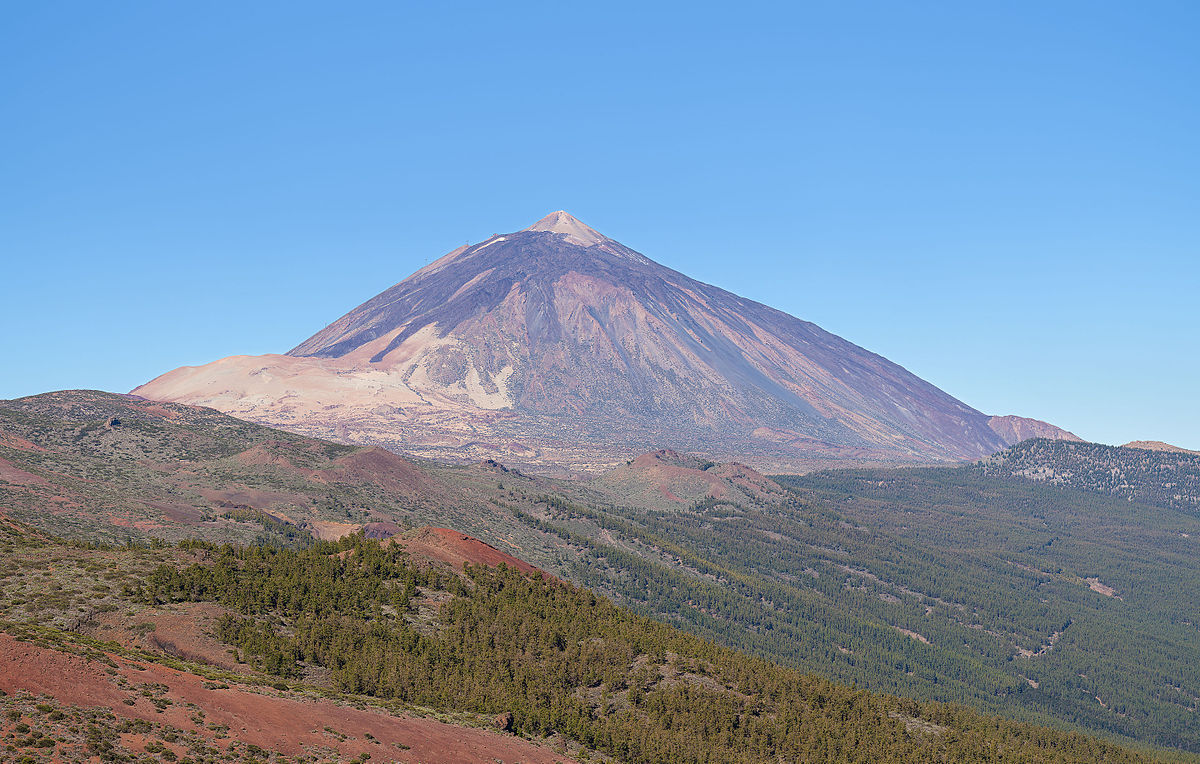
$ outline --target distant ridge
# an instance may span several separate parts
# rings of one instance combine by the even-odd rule
[[[1177,448],[1145,448],[1137,446],[1111,446],[1094,443],[1041,439],[1030,439],[978,462],[985,473],[1005,475],[1108,495],[1164,507],[1194,511],[1200,507],[1200,453]]]
[[[456,249],[347,313],[283,355],[237,356],[169,372],[133,391],[147,398],[210,406],[249,420],[337,440],[378,445],[419,456],[460,461],[487,459],[544,471],[597,472],[662,446],[778,470],[800,471],[835,464],[944,462],[982,457],[1028,436],[1075,437],[1051,425],[1017,417],[990,418],[900,367],[807,321],[684,276],[605,236],[562,210],[522,230]]]
[[[1084,442],[1081,438],[1068,431],[1043,421],[1017,416],[994,416],[989,419],[989,426],[1010,445],[1034,438],[1042,438],[1078,442]]]
[[[1193,455],[1200,455],[1200,451],[1190,450],[1160,441],[1132,441],[1123,445],[1126,448],[1132,448],[1160,452],[1177,453]]]

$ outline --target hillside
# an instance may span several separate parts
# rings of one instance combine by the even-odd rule
[[[77,538],[114,541],[201,538],[301,547],[361,529],[375,538],[392,538],[442,565],[520,559],[563,581],[586,586],[637,613],[732,647],[860,687],[929,700],[964,703],[1013,718],[1079,727],[1194,750],[1200,747],[1190,699],[1200,698],[1200,634],[1188,623],[1200,623],[1200,612],[1186,594],[1200,585],[1196,550],[1200,521],[1194,514],[967,467],[820,473],[801,478],[765,477],[742,465],[720,464],[676,452],[652,452],[588,482],[548,480],[491,463],[462,466],[416,463],[376,449],[341,446],[272,430],[211,411],[78,390],[0,404],[0,454],[10,474],[0,486],[0,504],[22,520]],[[1139,450],[1145,458],[1180,458]]]
[[[0,504],[11,516],[64,536],[119,543],[131,540],[199,538],[247,543],[304,544],[315,538],[336,538],[361,529],[382,538],[413,527],[450,525],[469,532],[482,531],[490,542],[512,550],[537,548],[533,535],[514,519],[480,514],[478,505],[505,492],[496,486],[504,479],[534,495],[553,490],[552,483],[514,473],[495,463],[456,467],[414,462],[379,448],[346,446],[296,435],[239,420],[213,410],[94,391],[66,391],[0,402]]]
[[[321,675],[286,682],[234,657],[239,652],[217,636],[231,611],[214,604],[154,606],[140,593],[146,579],[162,565],[183,566],[207,557],[207,550],[166,548],[95,549],[66,544],[0,516],[0,604],[0,734],[5,735],[0,761],[130,761],[259,762],[284,760],[434,762],[465,764],[516,760],[546,764],[574,762],[561,739],[525,740],[497,729],[492,718],[472,714],[439,712],[337,692]]]
[[[89,549],[63,544],[4,521],[0,538],[6,564],[0,583],[0,652],[6,750],[34,761],[98,757],[107,761],[148,754],[160,760],[224,761],[341,760],[476,762],[517,759],[523,761],[713,762],[848,761],[1138,762],[1151,758],[1092,738],[989,718],[963,708],[913,702],[855,690],[742,655],[623,612],[587,591],[508,568],[468,567],[458,575],[413,567],[398,547],[356,537],[302,551],[222,548],[192,542],[168,549]],[[203,637],[228,644],[239,661],[227,670],[182,655],[155,625],[201,602],[226,612]],[[91,613],[126,610],[132,632],[156,638],[152,650],[96,641]]]
[[[890,361],[802,320],[666,268],[559,211],[524,229],[455,250],[350,311],[284,355],[236,356],[169,372],[132,391],[147,398],[210,406],[245,419],[339,441],[379,445],[394,451],[458,462],[490,458],[544,473],[599,472],[663,445],[681,451],[701,450],[722,460],[801,470],[846,463],[950,461],[982,457],[1026,436],[1063,432],[1047,424],[1014,417],[989,418]]]
[[[1119,497],[1142,503],[1187,510],[1200,515],[1200,454],[1176,448],[1150,448],[1133,444],[1117,447],[1091,443],[1067,443],[1050,440],[1032,440],[998,453],[980,463],[984,473],[1014,476],[1037,482]]]
[[[1188,593],[1200,584],[1200,520],[1187,513],[1008,478],[1002,479],[965,468],[843,471],[774,479],[793,488],[787,501],[770,505],[740,505],[715,502],[662,510],[586,506],[548,496],[537,515],[520,513],[529,525],[577,544],[586,554],[561,566],[562,575],[611,594],[618,603],[718,641],[872,689],[930,699],[961,702],[1020,718],[1063,721],[1192,750],[1200,748],[1193,722],[1200,691],[1198,607]]]
[[[780,501],[784,492],[781,486],[749,467],[735,463],[720,464],[667,449],[661,449],[640,456],[592,479],[588,484],[620,504],[661,509],[690,507],[698,502],[707,501],[738,505]]]

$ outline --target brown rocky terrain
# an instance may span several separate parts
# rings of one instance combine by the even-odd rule
[[[175,369],[133,391],[147,398],[210,406],[242,418],[344,442],[379,445],[394,451],[454,461],[490,459],[549,472],[602,472],[636,455],[665,445],[776,470],[806,470],[835,463],[948,461],[975,458],[996,452],[1035,425],[1029,420],[995,429],[989,418],[891,362],[811,324],[664,267],[558,211],[526,229],[457,249],[344,315],[285,355],[233,356],[203,366]]]
[[[826,471],[808,476],[764,478],[746,466],[713,464],[694,454],[665,451],[648,453],[613,471],[621,480],[563,481],[531,476],[491,461],[460,467],[414,462],[378,449],[337,445],[265,428],[202,408],[75,390],[0,403],[0,456],[39,480],[0,484],[0,511],[72,538],[116,543],[107,549],[62,545],[16,558],[0,527],[0,619],[15,625],[32,618],[63,629],[228,670],[246,670],[244,660],[210,638],[241,590],[201,602],[149,599],[129,577],[145,579],[159,563],[186,566],[206,558],[205,546],[161,547],[153,538],[266,541],[271,547],[310,547],[312,536],[333,537],[361,529],[374,538],[408,538],[429,548],[426,582],[454,580],[439,570],[492,559],[516,567],[507,554],[704,636],[851,682],[890,681],[902,692],[924,693],[957,681],[954,700],[966,697],[990,709],[1046,709],[1041,696],[994,699],[995,676],[1022,693],[1032,679],[1059,702],[1079,695],[1075,679],[1059,687],[1053,675],[1101,677],[1105,702],[1145,708],[1189,736],[1191,710],[1132,691],[1147,664],[1167,667],[1184,687],[1196,687],[1190,635],[1173,644],[1159,638],[1167,616],[1195,619],[1185,594],[1194,579],[1196,456],[1035,439],[1009,450],[1001,463],[934,469]],[[439,612],[456,587],[420,584],[404,619],[425,637],[440,635]],[[1084,653],[1065,651],[1015,671],[1004,658],[1016,646],[1034,650],[1054,631],[1064,631]],[[1072,706],[1094,728],[1125,719],[1092,703]],[[435,487],[409,497],[402,487],[410,466]],[[356,457],[382,464],[331,483],[320,479],[356,463]],[[1113,666],[1103,673],[1049,666],[1069,657],[1079,666],[1097,659]],[[1138,605],[1136,623],[1119,611],[1092,612],[1096,602]],[[1103,633],[1138,646],[1119,657],[1104,649]],[[348,539],[315,550],[327,561],[324,550],[360,549],[367,541]],[[1029,485],[1024,475],[1050,475],[1059,486]],[[306,666],[296,670],[307,684],[322,681]],[[1182,585],[1159,590],[1153,582],[1174,576]],[[263,659],[249,658],[254,671],[273,671]],[[1041,598],[1051,609],[1020,610]],[[1161,513],[1149,501],[1188,511]],[[899,628],[923,635],[929,644],[908,638]],[[1113,498],[1076,494],[1075,485]],[[920,558],[917,569],[896,562]],[[1081,590],[1094,601],[1076,602]]]
[[[1194,455],[1200,455],[1200,451],[1190,450],[1160,441],[1148,441],[1142,440],[1127,443],[1122,447],[1168,453],[1176,453]]]
[[[469,466],[420,463],[378,447],[338,445],[245,422],[209,409],[93,391],[63,391],[0,403],[0,511],[60,535],[117,543],[200,538],[221,542],[302,544],[309,538],[330,540],[361,531],[369,537],[420,545],[431,555],[436,548],[457,570],[466,562],[523,566],[518,557],[561,577],[563,561],[576,553],[569,542],[530,523],[529,517],[545,517],[545,498],[588,506],[638,506],[678,510],[708,499],[738,506],[776,503],[784,493],[779,486],[745,464],[712,462],[666,450],[645,454],[588,482],[528,475],[489,459]]]
[[[1008,416],[992,416],[988,421],[989,427],[999,435],[1007,444],[1012,445],[1034,438],[1042,438],[1078,442],[1083,442],[1082,439],[1070,432],[1043,421],[1024,417],[1010,415]]]
[[[227,680],[216,682],[182,670],[113,653],[72,654],[0,634],[0,688],[7,696],[4,705],[18,708],[16,719],[6,715],[2,723],[15,729],[17,724],[52,726],[54,710],[39,713],[35,706],[51,698],[60,718],[83,709],[105,711],[117,720],[137,720],[119,740],[120,749],[133,753],[156,753],[170,749],[175,759],[199,747],[227,756],[258,751],[294,756],[316,756],[322,760],[348,760],[365,755],[379,761],[472,764],[513,761],[567,764],[571,759],[546,747],[497,731],[453,724],[409,713],[398,713],[270,687]],[[71,741],[58,729],[60,755],[70,751],[82,756],[90,752],[84,741]]]
[[[420,529],[404,539],[422,543],[442,559],[418,558],[424,548],[412,543],[402,555],[393,546],[355,537],[304,551],[227,548],[204,543],[100,548],[59,540],[0,515],[0,761],[28,764],[43,762],[141,762],[295,764],[302,762],[590,762],[967,761],[996,750],[995,761],[1149,761],[1098,740],[982,715],[963,708],[872,694],[717,647],[620,610],[591,593],[528,571],[474,568],[452,577],[436,567],[478,561],[517,562],[495,549],[449,529]],[[923,650],[937,649],[938,635],[927,622],[919,631],[898,625],[886,629]]]

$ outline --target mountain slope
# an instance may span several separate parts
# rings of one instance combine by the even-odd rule
[[[17,519],[72,538],[121,543],[128,540],[201,538],[224,541],[300,544],[315,538],[335,538],[361,529],[378,538],[425,525],[449,525],[511,550],[536,548],[535,535],[513,519],[479,512],[479,505],[501,492],[498,479],[537,495],[554,491],[552,483],[504,470],[497,465],[457,466],[418,464],[381,448],[338,445],[250,423],[208,409],[95,391],[60,391],[0,403],[0,509]]]
[[[302,546],[362,529],[375,538],[393,536],[414,557],[458,569],[464,561],[536,566],[561,580],[584,585],[639,613],[738,649],[864,688],[928,700],[960,702],[1020,719],[1074,724],[1160,744],[1200,750],[1191,703],[1200,696],[1199,611],[1192,593],[1200,586],[1200,520],[1193,507],[1165,508],[1026,480],[976,464],[952,468],[840,471],[771,480],[741,465],[713,463],[666,451],[646,454],[588,482],[530,476],[494,463],[459,466],[416,463],[377,448],[340,446],[250,424],[210,410],[90,391],[67,391],[0,403],[0,512],[75,539],[115,542],[194,538]],[[1148,476],[1183,467],[1191,456],[1116,448],[1138,457]],[[72,588],[24,598],[32,610],[71,602]],[[159,622],[159,637],[198,654]],[[0,581],[13,570],[0,550]],[[117,611],[112,619],[126,625],[141,623]],[[1044,447],[1049,441],[1031,441],[1014,450]]]
[[[786,761],[1142,762],[1153,758],[1083,735],[991,718],[965,708],[897,699],[837,684],[723,648],[624,612],[588,591],[509,568],[472,567],[457,575],[421,568],[393,546],[356,537],[302,551],[189,544],[178,547],[98,550],[34,537],[0,517],[0,548],[6,568],[20,571],[0,578],[0,645],[0,730],[5,742],[4,761],[149,761],[231,761],[378,761],[467,763],[504,761],[746,764]],[[167,621],[189,625],[239,659],[223,669],[184,654],[161,627]],[[126,635],[141,634],[145,647],[123,647],[94,625],[96,613],[117,613]],[[224,613],[212,630],[186,619],[199,610]]]
[[[1200,453],[1169,446],[1165,449],[1144,441],[1117,447],[1091,443],[1072,443],[1034,438],[995,454],[980,463],[980,468],[988,473],[1009,476],[1123,498],[1131,501],[1200,513]]]
[[[144,397],[212,406],[241,417],[335,439],[378,444],[419,455],[474,459],[493,456],[509,463],[594,470],[660,446],[714,453],[762,465],[809,466],[824,459],[868,461],[941,461],[983,457],[1013,441],[993,428],[987,417],[893,363],[805,321],[673,271],[604,236],[562,211],[524,230],[455,250],[341,317],[284,356],[232,357],[200,367],[176,369],[134,390]]]

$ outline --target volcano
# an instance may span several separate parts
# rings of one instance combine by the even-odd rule
[[[462,461],[493,457],[508,464],[571,472],[599,470],[659,446],[704,453],[770,468],[809,468],[831,463],[951,461],[981,457],[1009,445],[1016,426],[993,427],[988,417],[886,359],[803,320],[668,269],[559,210],[520,231],[456,249],[347,313],[284,355],[238,356],[169,372],[132,391],[147,398],[209,406],[246,419],[322,437],[376,445],[421,456]]]

